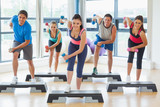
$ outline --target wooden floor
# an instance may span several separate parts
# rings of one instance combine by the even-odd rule
[[[47,101],[48,93],[52,91],[53,90],[63,90],[66,84],[65,82],[53,82],[53,78],[43,78],[44,81],[47,82],[48,89],[47,93],[30,93],[30,89],[29,88],[25,89],[25,88],[16,89],[15,93],[0,93],[0,107],[160,107],[160,70],[143,70],[142,73],[140,81],[151,81],[155,83],[156,83],[158,91],[157,93],[148,92],[137,92],[137,88],[124,88],[124,92],[122,93],[107,93],[106,90],[107,79],[96,79],[95,78],[93,82],[83,82],[81,88],[83,90],[101,90],[101,91],[103,95],[104,103],[84,103],[84,99],[76,98],[67,98],[67,102],[65,103],[49,103],[48,105]],[[114,66],[112,72],[116,72],[120,74],[123,82],[126,78],[126,68],[122,67]],[[9,73],[1,73],[0,76],[0,82],[7,82],[11,81],[13,73],[11,72]],[[18,71],[18,77],[19,81],[25,81],[26,75],[29,73],[28,70]],[[86,73],[92,72],[93,64],[87,63],[84,68],[84,72],[88,72]],[[99,72],[107,72],[107,65],[101,64],[99,64],[98,69]],[[58,72],[65,72],[66,74],[66,70],[67,64],[60,64],[58,70]],[[36,68],[36,72],[47,72],[48,68],[49,67],[39,67],[41,68]],[[71,88],[76,90],[76,84],[75,80],[76,76],[76,72],[74,72],[74,76],[72,82]],[[131,75],[132,81],[136,81],[135,80],[136,73],[134,68]],[[75,65],[75,69],[76,71],[76,67]]]

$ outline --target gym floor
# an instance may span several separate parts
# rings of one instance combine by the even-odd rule
[[[53,78],[43,78],[43,80],[47,83],[48,89],[47,93],[30,93],[30,89],[28,88],[19,88],[15,90],[15,93],[0,93],[0,107],[76,107],[107,107],[159,107],[160,103],[160,93],[159,95],[160,89],[160,82],[159,80],[160,70],[147,70],[143,69],[142,72],[141,76],[140,81],[151,81],[155,83],[157,87],[158,92],[157,93],[153,92],[138,92],[136,88],[124,88],[123,87],[124,91],[123,93],[118,92],[114,93],[107,93],[106,89],[107,79],[108,78],[97,78],[93,79],[93,82],[83,82],[81,88],[83,90],[101,90],[103,96],[104,102],[105,103],[84,103],[84,99],[82,98],[67,98],[67,102],[65,103],[47,103],[48,94],[53,90],[64,90],[66,82],[53,82]],[[126,77],[126,69],[125,67],[113,66],[112,72],[118,73],[121,75],[122,81],[125,81]],[[0,82],[10,82],[14,73],[10,72],[8,73],[1,73],[0,76]],[[18,71],[18,78],[19,82],[24,82],[26,77],[26,75],[30,72],[27,70],[20,70],[22,71]],[[92,72],[93,64],[91,63],[86,63],[84,67],[84,72],[90,73]],[[107,72],[107,65],[105,64],[99,64],[98,67],[98,71],[103,73]],[[66,63],[64,64],[59,64],[58,71],[59,72],[67,73],[66,72],[67,65]],[[72,79],[71,89],[75,90],[76,88],[76,72],[74,72],[73,81]],[[47,67],[42,67],[36,68],[36,72],[46,72],[47,74],[48,67],[46,66]],[[136,69],[132,69],[131,77],[132,81],[135,81],[136,77]],[[76,67],[75,65],[75,69],[76,71]]]

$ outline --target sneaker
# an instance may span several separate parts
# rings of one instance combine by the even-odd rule
[[[65,93],[69,93],[71,89],[70,85],[68,83],[67,86],[65,88]]]
[[[98,74],[96,66],[95,68],[94,66],[92,75],[97,75]]]
[[[12,80],[11,84],[17,84],[18,80],[18,79],[15,75]]]
[[[131,82],[131,79],[129,75],[128,75],[126,79],[127,82]]]
[[[52,69],[50,67],[48,70],[48,74],[51,74]]]
[[[32,83],[35,83],[36,81],[35,77],[34,79],[33,77],[31,80]]]

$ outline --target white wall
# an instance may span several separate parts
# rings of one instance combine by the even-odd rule
[[[160,42],[160,26],[159,28],[160,22],[160,0],[148,0],[148,10],[149,8],[148,13],[149,13],[148,16],[149,14],[148,19],[148,34],[149,38],[148,39],[151,46],[150,52],[151,50],[151,57],[150,55],[151,59],[150,57],[151,61],[155,64],[153,64],[153,68],[158,69],[160,69],[160,46],[159,48]]]

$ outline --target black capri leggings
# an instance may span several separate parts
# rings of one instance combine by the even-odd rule
[[[145,48],[144,46],[143,48],[139,48],[137,54],[137,69],[141,69],[142,67],[142,60]],[[134,53],[136,52],[129,52],[128,61],[128,63],[133,63]],[[139,44],[132,42],[129,38],[128,43],[128,47],[130,48],[138,45],[142,43],[139,43]]]

